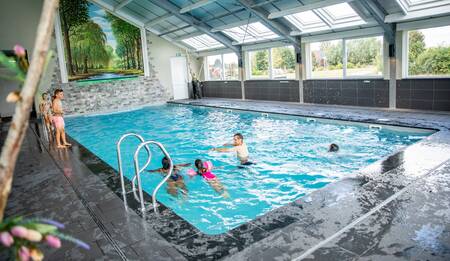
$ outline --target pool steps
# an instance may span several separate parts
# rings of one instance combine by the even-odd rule
[[[121,183],[123,200],[126,210],[128,206],[127,203],[126,194],[133,193],[135,200],[139,202],[141,206],[140,210],[145,213],[146,209],[146,205],[144,202],[142,186],[140,175],[146,168],[151,162],[152,156],[149,145],[156,145],[163,153],[169,160],[170,165],[169,172],[157,186],[154,190],[152,196],[152,204],[149,206],[152,206],[155,213],[158,214],[158,205],[156,201],[156,197],[157,193],[161,187],[168,179],[171,175],[173,171],[173,163],[171,158],[165,148],[161,143],[151,140],[145,141],[141,135],[133,133],[128,133],[121,136],[117,143],[117,155],[119,174]],[[133,157],[134,163],[135,174],[132,179],[132,191],[126,192],[124,179],[124,175],[122,167],[121,146],[122,142],[128,137],[133,137],[137,138],[140,142],[136,149]],[[146,149],[148,157],[144,165],[140,167],[138,156],[142,148]],[[136,179],[137,181],[137,189],[136,186]]]

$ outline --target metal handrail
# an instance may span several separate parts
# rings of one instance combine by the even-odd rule
[[[134,155],[135,171],[135,176],[137,179],[138,183],[139,197],[141,205],[141,210],[144,214],[145,210],[145,203],[144,205],[142,186],[140,175],[144,168],[139,168],[139,162],[138,157],[139,153],[142,148],[142,147],[147,146],[150,144],[154,144],[158,146],[166,157],[169,159],[169,165],[170,163],[169,171],[167,174],[154,190],[152,196],[152,203],[154,210],[155,213],[159,213],[158,212],[156,200],[156,195],[162,185],[169,179],[172,174],[174,166],[172,160],[164,147],[161,143],[154,141],[145,141],[147,142],[142,142],[137,148]]]
[[[126,206],[127,206],[126,194],[127,194],[125,189],[124,176],[122,167],[121,148],[121,144],[125,138],[132,136],[135,137],[141,141],[141,143],[146,141],[145,140],[141,135],[133,133],[128,133],[123,135],[122,135],[120,139],[118,140],[117,145],[116,144],[117,149],[118,169],[121,182],[122,192],[125,207]],[[144,169],[150,164],[151,160],[151,152],[148,146],[146,146],[146,150],[148,154],[148,158],[146,163],[142,169]],[[133,194],[136,189],[134,183],[132,184],[132,188]]]

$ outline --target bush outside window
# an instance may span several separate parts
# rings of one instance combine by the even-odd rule
[[[287,46],[285,47],[271,48],[272,56],[272,79],[291,79],[295,78],[295,67],[296,61],[294,48],[291,46]]]
[[[444,26],[442,27],[438,27],[419,30],[409,31],[407,37],[408,54],[407,57],[407,76],[420,77],[444,76],[449,77],[450,75],[450,26]]]
[[[310,44],[311,60],[312,71],[311,74],[312,78],[343,78],[343,44],[342,40],[334,40],[332,41],[318,42]]]
[[[277,47],[255,51],[251,51],[248,53],[249,65],[250,70],[248,72],[250,79],[295,79],[295,67],[296,61],[294,48],[291,46],[284,46],[280,47]]]

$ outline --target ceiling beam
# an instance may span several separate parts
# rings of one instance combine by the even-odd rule
[[[378,24],[378,25],[382,27],[384,31],[384,34],[389,44],[393,45],[395,42],[395,30],[394,25],[385,23],[385,19],[386,15],[384,11],[377,1],[376,3],[374,0],[360,0],[359,2],[372,16]]]
[[[162,8],[171,13],[179,19],[188,24],[194,27],[198,30],[204,33],[221,43],[235,52],[239,57],[241,54],[241,48],[232,44],[232,40],[221,33],[215,33],[211,32],[212,27],[192,16],[187,14],[180,14],[180,8],[172,3],[171,1],[165,0],[158,0],[156,5]]]
[[[165,35],[166,35],[182,30],[186,29],[192,26],[190,25],[187,25],[180,27],[167,31],[163,32],[157,36],[161,37]]]
[[[293,14],[310,10],[314,9],[321,8],[332,5],[354,1],[355,0],[324,0],[317,2],[313,2],[313,3],[300,6],[271,13],[268,17],[269,19],[273,19],[282,17]]]
[[[132,2],[134,0],[123,0],[122,2],[118,4],[114,7],[114,11],[115,11],[119,10]]]
[[[204,6],[205,6],[211,3],[215,2],[215,0],[200,0],[200,1],[193,3],[187,6],[180,9],[180,14],[183,14]]]
[[[251,0],[238,0],[239,3],[260,20],[260,22],[270,29],[272,31],[292,44],[296,50],[300,50],[301,46],[300,41],[295,37],[290,35],[290,29],[277,21],[271,20],[268,19],[269,13],[268,11],[260,7],[251,8],[255,3]]]
[[[249,18],[251,19],[241,20],[233,23],[229,23],[225,25],[214,27],[213,27],[211,31],[213,32],[217,32],[232,28],[245,25],[259,21],[259,19],[255,18]]]
[[[266,0],[266,1],[258,3],[254,3],[256,4],[252,5],[252,8],[257,7],[258,7],[270,4],[274,2],[280,1],[278,0]]]
[[[196,32],[187,34],[174,38],[172,38],[174,42],[175,41],[180,41],[190,38],[202,35],[204,33],[200,32]]]
[[[395,2],[397,6],[401,9],[401,13],[404,15],[406,15],[408,12],[408,8],[407,3],[406,3],[402,0],[397,0],[393,1]]]
[[[145,23],[145,27],[151,27],[164,21],[169,18],[173,16],[173,15],[169,13],[164,15],[163,15],[154,19],[150,20]]]

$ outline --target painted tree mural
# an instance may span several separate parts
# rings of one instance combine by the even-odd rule
[[[122,77],[126,75],[143,75],[143,68],[140,29],[118,18],[95,5],[90,3],[85,0],[62,0],[60,9],[61,17],[61,24],[63,33],[67,66],[69,76],[69,80],[102,79]]]

